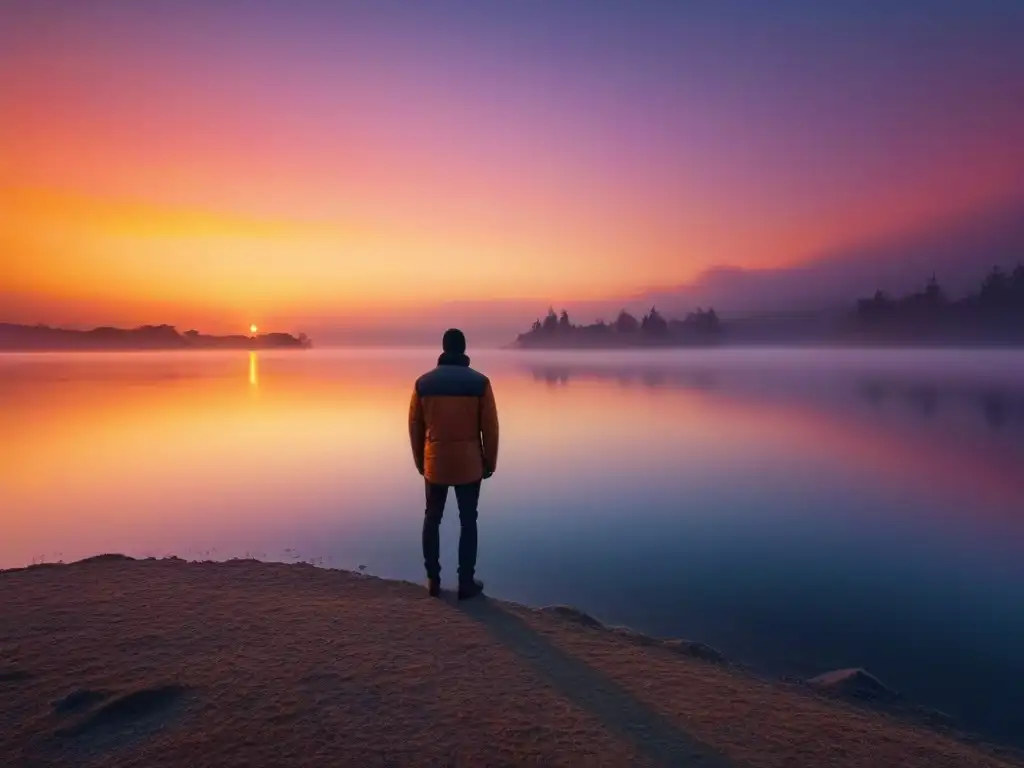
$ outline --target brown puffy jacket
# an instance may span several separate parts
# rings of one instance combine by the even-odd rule
[[[416,468],[429,482],[440,485],[459,485],[477,482],[495,471],[498,451],[498,419],[494,395],[488,378],[470,367],[468,357],[442,355],[436,368],[420,377],[416,382],[409,409],[409,433]]]

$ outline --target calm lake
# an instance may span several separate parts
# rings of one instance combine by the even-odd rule
[[[584,353],[477,352],[473,364],[493,378],[502,430],[498,473],[484,487],[481,501],[479,573],[491,595],[535,605],[565,603],[649,633],[700,639],[765,672],[806,676],[843,666],[865,666],[888,684],[998,740],[1024,742],[1024,352],[763,350]],[[0,354],[0,568],[106,553],[212,559],[247,556],[365,570],[375,575],[421,581],[420,528],[424,494],[407,445],[407,410],[413,379],[435,361],[433,350],[319,350],[275,353]],[[448,587],[454,584],[458,522],[453,498],[443,527],[442,560]]]

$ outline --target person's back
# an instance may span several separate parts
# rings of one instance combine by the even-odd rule
[[[443,335],[443,351],[436,368],[417,379],[410,404],[409,431],[414,460],[418,471],[425,477],[426,506],[422,537],[424,561],[431,595],[440,594],[439,531],[449,487],[454,487],[460,514],[461,530],[459,545],[459,598],[473,597],[481,592],[482,584],[474,579],[477,548],[477,506],[482,480],[491,476],[496,468],[498,445],[498,421],[494,395],[488,378],[469,367],[470,360],[465,354],[465,338],[461,331],[452,328]]]

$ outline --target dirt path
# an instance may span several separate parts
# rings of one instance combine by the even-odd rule
[[[995,766],[1019,764],[921,729],[804,694],[662,648],[644,647],[606,630],[586,627],[556,615],[492,601],[430,600],[419,587],[306,566],[235,562],[218,564],[108,559],[0,573],[0,751],[5,765],[242,766],[422,765],[935,766]]]

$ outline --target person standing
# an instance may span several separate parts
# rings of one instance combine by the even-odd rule
[[[425,480],[426,504],[422,535],[422,546],[430,596],[440,595],[440,524],[450,488],[454,487],[461,527],[458,552],[458,599],[469,599],[482,593],[484,584],[475,578],[478,543],[477,510],[482,481],[492,476],[496,469],[499,435],[497,408],[489,378],[470,367],[464,334],[459,329],[450,329],[443,334],[442,352],[434,369],[419,377],[415,383],[409,410],[409,435],[416,468]]]

